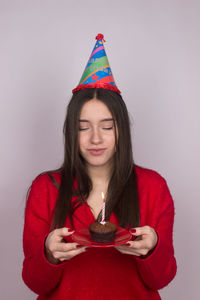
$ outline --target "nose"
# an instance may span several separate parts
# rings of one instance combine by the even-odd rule
[[[101,143],[102,139],[102,138],[99,128],[93,128],[91,136],[91,143],[93,144],[97,144]]]

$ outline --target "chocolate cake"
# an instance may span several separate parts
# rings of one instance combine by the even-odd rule
[[[94,242],[101,243],[112,243],[115,237],[116,231],[117,231],[117,227],[114,223],[110,222],[106,222],[103,224],[99,222],[95,222],[95,223],[90,224],[89,229],[91,236],[91,237]]]

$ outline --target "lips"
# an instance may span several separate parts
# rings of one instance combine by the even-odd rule
[[[89,153],[93,155],[97,155],[95,156],[103,154],[106,149],[104,148],[100,148],[102,149],[88,149]]]

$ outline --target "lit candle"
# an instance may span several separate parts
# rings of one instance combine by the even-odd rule
[[[104,225],[106,223],[105,220],[105,199],[103,191],[101,195],[102,195],[103,204],[102,202],[102,221],[100,223]]]

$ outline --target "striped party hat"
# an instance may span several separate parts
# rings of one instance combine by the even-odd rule
[[[120,93],[115,83],[112,73],[104,47],[103,42],[104,41],[105,43],[104,37],[101,33],[96,36],[96,43],[85,69],[82,76],[80,81],[77,87],[72,91],[73,93],[79,90],[89,88],[102,88],[111,90]]]

